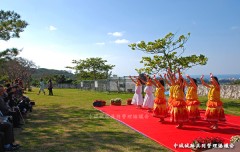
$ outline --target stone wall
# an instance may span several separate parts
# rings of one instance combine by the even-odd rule
[[[58,84],[54,85],[54,88],[73,88],[93,90],[104,91],[112,91],[129,92],[129,90],[133,91],[134,92],[135,85],[133,82],[124,80],[126,81],[124,81],[119,83],[117,83],[114,81],[109,81],[98,83],[98,88],[95,88],[94,86],[94,82],[93,80],[90,84],[89,82],[86,84],[90,85],[86,87],[85,81],[82,88],[81,85],[81,84],[76,85],[70,84]],[[221,98],[236,99],[240,99],[240,85],[221,85]],[[201,96],[207,96],[209,89],[201,85],[199,85],[198,88],[198,95]],[[169,89],[167,85],[165,89],[167,90]]]
[[[71,89],[76,88],[80,88],[80,84],[77,85],[73,84],[55,84],[54,83],[53,88],[73,88]]]
[[[221,85],[221,91],[220,89],[221,97],[222,98],[236,99],[240,99],[240,85]],[[201,96],[205,96],[209,93],[208,92],[209,89],[201,85],[199,85],[198,88],[198,95]]]

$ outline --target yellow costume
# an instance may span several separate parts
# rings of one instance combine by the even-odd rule
[[[168,112],[170,113],[172,108],[172,104],[174,97],[174,89],[175,85],[171,85],[173,86],[170,86],[169,91],[168,105]]]
[[[187,91],[186,98],[186,102],[188,113],[189,120],[190,119],[198,119],[200,118],[199,107],[200,103],[198,99],[197,90],[197,89],[192,86],[189,86]]]
[[[184,100],[184,95],[183,88],[179,86],[181,85],[176,85],[174,88],[174,99],[172,103],[172,107],[170,120],[173,122],[179,122],[177,123],[187,122],[188,120],[188,113],[186,107],[186,102]]]
[[[214,85],[210,85],[210,89],[208,93],[208,99],[206,111],[205,113],[205,117],[207,121],[217,122],[218,120],[223,121],[227,120],[225,118],[225,116],[224,111],[222,107],[223,104],[221,100],[220,99],[220,88],[216,88]]]
[[[155,93],[155,97],[156,97],[154,101],[154,105],[153,114],[154,117],[165,118],[167,115],[167,109],[165,96],[164,91],[165,91],[164,88],[158,87],[157,86]]]

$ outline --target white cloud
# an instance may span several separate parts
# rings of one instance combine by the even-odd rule
[[[123,39],[118,39],[114,41],[114,43],[119,44],[125,44],[129,43],[129,40]]]
[[[95,44],[97,45],[101,45],[101,46],[106,44],[103,42],[99,42]]]
[[[83,54],[78,53],[74,53],[70,50],[67,52],[65,52],[55,47],[49,46],[28,46],[30,47],[25,47],[23,50],[20,54],[20,56],[28,59],[32,61],[38,66],[41,68],[53,69],[60,70],[70,70],[64,67],[68,66],[74,66],[76,65],[72,63],[72,60],[75,60],[84,59],[88,57]],[[33,52],[32,50],[34,50],[34,54]]]
[[[51,25],[50,24],[49,29],[50,31],[54,31],[58,29],[57,28]]]
[[[240,28],[239,26],[233,26],[232,25],[231,30],[239,30]]]
[[[107,34],[115,37],[119,37],[123,36],[123,33],[121,32],[114,32],[112,33],[110,32]]]

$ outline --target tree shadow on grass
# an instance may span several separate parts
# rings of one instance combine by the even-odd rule
[[[43,152],[41,151],[49,152],[56,151],[65,152],[72,151],[70,152],[87,151],[168,151],[162,148],[155,143],[151,141],[147,141],[142,142],[145,137],[132,131],[126,130],[119,128],[119,123],[116,122],[95,109],[85,109],[77,107],[69,107],[53,106],[55,107],[43,108],[39,108],[32,113],[30,117],[25,121],[27,122],[21,133],[17,135],[17,139],[22,146],[19,151],[22,152]]]

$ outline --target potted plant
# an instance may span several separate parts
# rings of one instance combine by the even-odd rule
[[[240,135],[235,135],[237,136],[232,136],[230,140],[231,143],[233,144],[237,142],[240,142]]]
[[[106,105],[106,101],[102,100],[96,100],[93,102],[93,106],[98,107],[105,106]]]
[[[201,138],[203,137],[199,137],[195,139],[194,139],[192,143],[195,146],[192,148],[192,152],[200,152],[210,149],[215,148],[212,146],[216,145],[218,146],[220,145],[224,145],[224,140],[222,138],[216,137],[209,137]]]
[[[130,99],[127,99],[127,105],[132,105],[132,98],[128,98]]]
[[[111,99],[111,105],[115,105],[120,106],[122,101],[122,99],[120,98],[114,98],[116,99]]]

